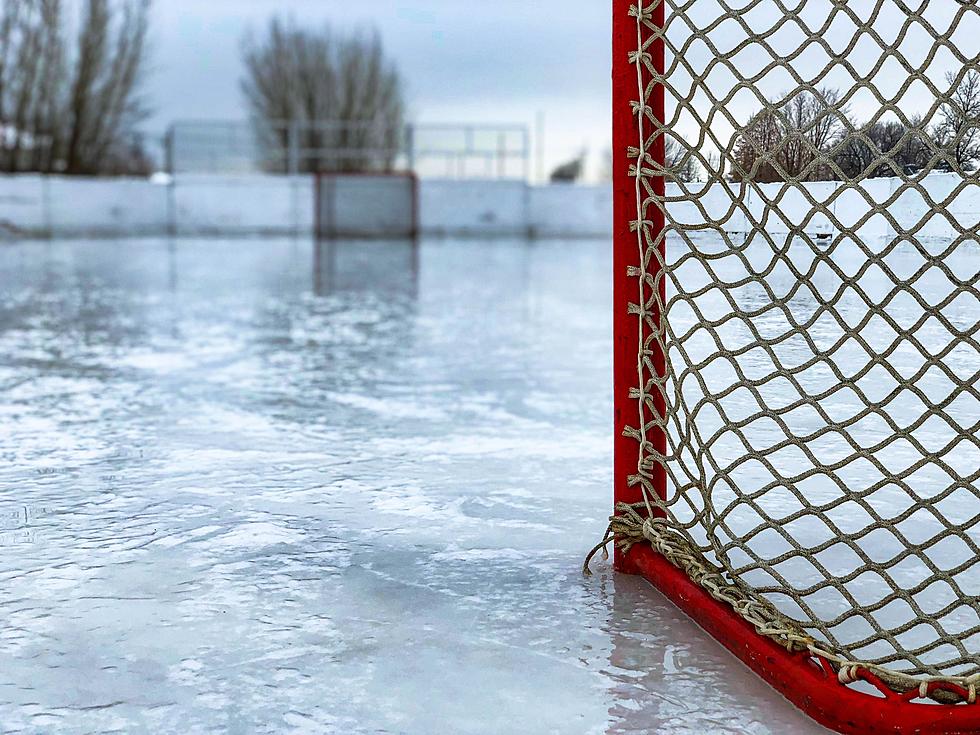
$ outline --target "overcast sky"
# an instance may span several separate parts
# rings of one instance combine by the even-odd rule
[[[545,111],[548,164],[571,156],[584,145],[597,152],[609,146],[610,90],[609,74],[610,34],[609,3],[592,0],[493,0],[486,2],[455,0],[156,0],[154,10],[152,65],[147,87],[154,113],[148,127],[158,133],[176,119],[238,119],[246,114],[239,88],[241,73],[241,39],[249,30],[260,31],[273,14],[291,15],[301,25],[345,27],[372,24],[380,30],[386,47],[407,80],[410,115],[419,122],[524,122],[533,127],[537,111]]]

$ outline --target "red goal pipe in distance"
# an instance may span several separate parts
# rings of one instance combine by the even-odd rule
[[[627,554],[615,553],[615,567],[618,572],[642,575],[694,621],[802,711],[822,725],[848,735],[966,735],[980,732],[980,704],[941,705],[911,702],[912,694],[901,696],[879,686],[880,696],[863,693],[840,683],[834,673],[806,654],[790,652],[760,634],[728,605],[715,600],[685,574],[645,544],[635,544]],[[640,240],[630,224],[643,215],[652,227],[647,236],[655,239],[666,228],[663,212],[653,206],[642,214],[635,180],[628,171],[637,160],[627,155],[627,148],[640,145],[640,126],[631,104],[639,101],[641,85],[636,65],[629,58],[641,45],[636,18],[630,15],[630,5],[654,6],[653,23],[662,28],[665,21],[665,0],[613,0],[613,152],[614,204],[613,302],[614,306],[614,501],[632,503],[642,500],[640,486],[629,487],[628,476],[636,474],[640,447],[634,438],[622,435],[625,427],[641,428],[638,400],[629,396],[630,389],[639,386],[640,319],[628,307],[641,301],[639,279],[628,274],[629,268],[641,266]],[[662,84],[653,86],[648,103],[658,120],[665,121],[665,92]],[[648,48],[654,67],[663,75],[665,68],[665,44],[661,38],[652,42]],[[653,477],[656,492],[666,494],[666,472],[662,467]],[[665,159],[664,140],[661,136],[649,152],[662,163]],[[661,432],[646,437],[657,450],[666,448],[666,436]],[[656,350],[649,358],[657,371],[665,370],[665,356]],[[666,182],[662,177],[653,180],[654,191],[663,196]],[[655,277],[658,264],[654,257],[647,265],[648,274]],[[656,279],[663,303],[665,279]],[[648,138],[654,131],[648,120],[643,131]],[[666,411],[661,402],[654,409]],[[663,257],[665,243],[659,245]]]

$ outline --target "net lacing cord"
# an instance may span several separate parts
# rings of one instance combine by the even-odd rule
[[[695,0],[640,0],[629,10],[637,25],[637,45],[629,60],[636,67],[638,99],[631,104],[641,131],[636,145],[629,148],[639,219],[632,223],[642,264],[629,272],[639,282],[638,301],[629,308],[638,319],[638,387],[630,390],[639,410],[639,426],[623,432],[639,442],[640,460],[628,484],[642,488],[642,503],[617,505],[605,537],[585,562],[612,540],[624,551],[645,540],[716,599],[725,602],[763,636],[814,658],[844,684],[864,679],[887,695],[928,698],[944,703],[975,703],[980,661],[963,643],[980,632],[980,624],[954,632],[944,629],[942,618],[966,607],[980,616],[978,599],[962,590],[963,574],[980,560],[980,549],[968,532],[980,530],[980,515],[956,525],[935,507],[961,489],[980,500],[980,470],[963,474],[945,457],[962,441],[979,448],[980,421],[964,426],[948,413],[956,398],[966,396],[980,402],[980,370],[961,378],[949,365],[964,345],[979,356],[978,320],[962,328],[942,314],[963,293],[976,296],[980,273],[962,279],[943,262],[964,242],[976,242],[976,233],[960,224],[946,209],[977,178],[925,135],[925,126],[950,99],[924,72],[941,49],[953,54],[965,73],[978,68],[977,59],[965,57],[949,40],[965,18],[978,20],[977,0],[957,0],[956,18],[943,33],[925,19],[926,0],[915,10],[901,5],[907,16],[897,39],[888,44],[874,28],[889,0],[876,0],[868,19],[862,19],[842,0],[822,0],[830,9],[821,28],[809,29],[798,15],[803,3],[787,4],[786,0],[716,1],[724,11],[712,23],[695,29],[686,17]],[[737,169],[732,140],[720,141],[711,122],[719,115],[737,131],[743,128],[725,108],[737,90],[752,89],[762,109],[783,122],[782,104],[803,92],[826,102],[818,85],[833,67],[847,69],[856,83],[834,107],[840,110],[861,90],[872,91],[883,112],[893,113],[906,127],[906,138],[916,136],[928,147],[929,163],[916,175],[901,171],[891,156],[881,153],[866,172],[886,165],[903,181],[884,201],[875,201],[861,185],[866,175],[848,176],[836,162],[845,145],[858,141],[877,153],[876,145],[842,113],[843,136],[830,151],[820,151],[805,137],[820,121],[819,117],[793,141],[808,147],[810,162],[799,174],[785,171],[776,149],[759,151],[754,167],[735,182],[724,178],[725,162]],[[939,468],[950,478],[945,488],[886,519],[872,503],[875,493],[896,485],[915,499],[910,483],[922,468]],[[708,182],[696,191],[651,155],[655,141],[669,135],[708,173]],[[719,508],[712,502],[718,483],[749,460],[765,468],[771,480]],[[749,508],[791,548],[763,558],[748,545],[759,528],[739,534],[728,520],[737,508]],[[698,298],[720,291],[752,340],[742,348],[728,349],[718,334],[732,315],[713,320],[700,311]],[[807,288],[818,267],[831,269],[841,284],[829,298],[808,289],[820,306],[799,322],[788,305]],[[748,275],[732,282],[719,278],[711,266],[722,256],[699,250],[693,238],[700,230],[724,239],[725,255],[738,257]],[[786,242],[780,246],[766,228],[789,191],[804,198],[810,212],[802,222],[790,222]],[[936,42],[919,69],[894,52],[913,27],[928,31]],[[902,553],[884,562],[874,561],[857,542],[879,528],[905,543]],[[950,537],[963,543],[972,557],[950,569],[940,569],[924,552]],[[778,102],[766,99],[752,85],[776,68],[789,72],[797,86]],[[832,531],[830,540],[806,546],[785,528],[795,520],[817,516]],[[959,433],[941,449],[930,449],[917,439],[917,431],[932,417],[942,418]],[[871,571],[891,588],[888,596],[861,605],[846,584]],[[776,569],[780,562],[804,557],[823,579],[799,590]],[[898,103],[915,82],[925,85],[935,102],[922,120],[911,120]],[[862,410],[841,422],[819,405],[844,386],[861,399]],[[854,502],[873,520],[871,526],[851,535],[837,527],[829,512]],[[951,294],[932,305],[913,286],[928,269],[938,269],[952,286]],[[862,563],[848,575],[834,575],[816,555],[843,543]],[[923,511],[943,526],[942,534],[915,544],[903,534],[901,524]],[[889,208],[911,190],[921,197],[930,211],[913,225],[899,223]],[[873,83],[886,58],[900,62],[907,77],[898,92],[886,99]],[[959,178],[951,193],[937,201],[926,189],[922,179],[942,161]],[[713,394],[700,373],[719,356],[737,373],[737,384]],[[931,217],[944,217],[956,234],[939,253],[931,253],[920,241]],[[877,41],[884,55],[864,76],[848,60],[860,36]],[[854,608],[829,619],[816,614],[806,600],[828,587]],[[753,76],[740,75],[732,57],[751,45],[763,46],[773,60]],[[823,38],[837,16],[847,17],[860,31],[846,50],[835,52]],[[745,438],[750,424],[762,418],[776,424],[785,438],[759,451]],[[819,44],[829,57],[826,66],[805,80],[792,65],[808,44]],[[799,502],[801,510],[775,519],[763,508],[766,492],[787,489]],[[863,447],[847,431],[869,416],[885,422],[891,435]],[[804,32],[809,42],[790,55],[775,53],[769,40],[791,23]],[[890,470],[876,455],[899,438],[918,456],[902,471]],[[824,425],[808,435],[796,437],[784,416],[801,406],[816,411]],[[821,504],[811,503],[797,486],[815,476],[832,480],[840,496]],[[884,218],[895,234],[883,249],[873,250],[858,235],[874,216]],[[748,389],[760,410],[736,420],[727,417],[723,401],[739,389]],[[914,422],[902,425],[885,409],[905,393],[915,395],[924,408]],[[873,466],[882,479],[861,487],[850,487],[840,472],[857,458]],[[890,267],[886,257],[901,246],[912,248],[924,264],[904,279]],[[915,597],[938,581],[948,586],[956,599],[937,610],[924,611]],[[845,225],[832,206],[844,192],[860,194],[868,212]],[[850,340],[862,346],[868,361],[858,371],[848,371],[834,362],[835,351]],[[849,454],[835,462],[821,462],[810,445],[829,435],[847,442]],[[761,346],[773,369],[760,379],[747,376],[736,359]],[[800,398],[772,408],[760,389],[775,377],[785,380]],[[802,451],[807,464],[796,476],[780,471],[770,456],[787,446]],[[828,199],[819,201],[804,184],[820,166],[840,182]],[[789,338],[801,339],[812,356],[793,367],[785,367],[775,348]],[[866,261],[854,274],[845,273],[830,257],[845,243],[858,246]],[[860,290],[859,282],[873,267],[887,275],[891,289],[875,302]],[[851,327],[832,310],[845,296],[857,293],[868,313]],[[833,345],[820,347],[807,332],[823,317],[833,316],[842,334]],[[860,387],[875,368],[886,370],[896,388],[874,401]],[[928,568],[928,577],[909,587],[894,578],[889,571],[910,558]],[[912,344],[923,362],[912,375],[902,375],[889,361],[901,345]],[[784,17],[760,34],[744,19],[761,4],[775,5]],[[744,456],[729,462],[712,454],[713,442],[734,431],[745,448]],[[660,122],[648,102],[658,84],[675,97],[674,118]],[[704,287],[686,290],[676,273],[693,260],[715,279]],[[800,374],[816,366],[829,369],[838,385],[809,394]],[[953,388],[938,402],[916,384],[931,370],[940,370]],[[705,78],[718,64],[738,80],[730,95],[713,96]],[[805,225],[818,214],[828,219],[837,234],[825,247],[817,248]],[[722,23],[736,21],[746,38],[722,52],[711,36]],[[888,304],[910,295],[921,313],[912,324],[902,324],[888,313]],[[761,273],[754,269],[744,251],[752,242],[766,244],[778,258]],[[912,620],[887,627],[874,615],[897,600],[914,612]],[[891,346],[879,353],[861,333],[882,321],[896,334]],[[765,281],[777,263],[789,269],[797,283],[782,297]],[[753,320],[778,310],[790,328],[774,338],[765,336]],[[700,122],[699,140],[688,143],[671,131],[684,111]],[[751,309],[737,302],[732,293],[748,284],[763,289],[768,303]],[[716,352],[700,361],[685,346],[698,331],[711,335]],[[916,332],[937,323],[950,335],[939,351],[922,344]],[[872,632],[854,640],[839,640],[834,628],[858,616]],[[790,242],[807,244],[813,251],[813,264],[801,272],[787,255]],[[671,218],[670,203],[696,203],[701,221],[690,225]],[[726,211],[711,213],[701,198],[712,184],[732,200]],[[717,410],[724,424],[712,433],[703,434],[694,418],[706,406]],[[696,41],[704,44],[714,59],[704,71],[691,67],[686,53]],[[689,308],[698,317],[689,329],[676,332],[668,316],[677,305]],[[780,176],[776,196],[759,185],[753,176],[763,164],[773,167]],[[903,646],[902,635],[923,624],[934,632],[934,639],[920,646]],[[737,244],[724,226],[735,213],[746,218],[751,233]],[[669,266],[659,251],[669,231],[683,247],[683,254]],[[663,74],[654,67],[649,49],[659,39],[666,45],[669,63]],[[651,179],[662,176],[680,186],[680,196],[657,196]],[[655,468],[665,468],[672,491],[661,500],[652,481]],[[764,595],[789,597],[802,613],[791,618]],[[712,110],[705,118],[694,112],[694,89],[708,96]],[[671,87],[672,74],[680,68],[692,79],[690,93]],[[682,391],[683,382],[695,380],[704,397],[691,404]],[[647,436],[654,431],[668,435],[667,454],[658,453]],[[874,644],[885,644],[891,652],[867,658],[853,653]],[[763,570],[775,584],[752,586],[743,576]],[[667,32],[682,23],[689,40],[676,47]],[[653,10],[666,1],[668,13],[663,29],[653,23]],[[654,234],[651,207],[665,214],[666,228]],[[659,375],[651,357],[658,352],[666,356],[667,370]],[[749,211],[749,195],[764,203],[762,218]],[[715,164],[702,153],[707,144],[722,154]],[[659,294],[664,278],[673,292],[664,303]],[[667,404],[665,416],[656,409],[655,395]],[[733,550],[750,561],[739,565],[732,561]]]

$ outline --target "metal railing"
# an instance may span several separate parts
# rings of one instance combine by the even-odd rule
[[[290,175],[320,171],[412,171],[423,177],[527,179],[530,173],[531,142],[527,126],[519,124],[414,124],[387,127],[373,123],[335,121],[254,123],[249,121],[231,121],[185,120],[170,125],[164,140],[165,169],[171,173],[274,173]]]

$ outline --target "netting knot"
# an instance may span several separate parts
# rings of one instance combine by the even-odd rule
[[[860,679],[860,668],[855,665],[842,665],[838,671],[838,678],[841,684],[847,684],[855,682]]]
[[[610,542],[614,542],[615,546],[625,553],[629,551],[633,545],[645,539],[646,524],[650,519],[646,518],[637,511],[635,507],[626,503],[616,503],[614,514],[609,517],[609,523],[601,541],[588,553],[583,565],[583,575],[591,576],[590,564],[595,555],[601,550],[605,560],[609,558],[607,547]]]

